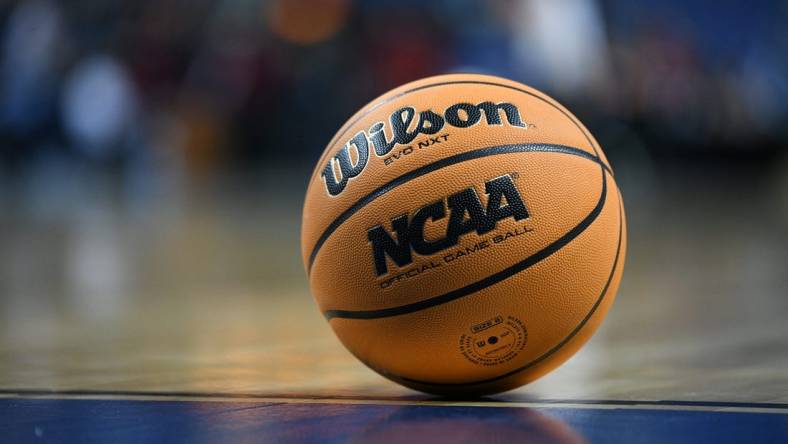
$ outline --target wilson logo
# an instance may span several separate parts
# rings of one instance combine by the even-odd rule
[[[446,124],[458,128],[466,128],[474,125],[481,121],[483,116],[487,125],[503,125],[501,114],[502,110],[508,125],[515,127],[526,128],[527,126],[521,119],[518,108],[510,103],[495,103],[488,101],[474,105],[470,103],[460,103],[450,106],[441,115],[430,110],[418,112],[412,107],[403,107],[393,112],[389,117],[391,138],[387,138],[386,124],[382,122],[375,123],[366,131],[360,131],[341,148],[335,156],[329,159],[321,175],[325,182],[327,192],[333,196],[339,195],[345,188],[349,180],[362,173],[369,160],[370,144],[374,147],[374,154],[380,157],[385,156],[397,145],[407,145],[420,135],[433,135],[440,131]],[[355,162],[351,157],[351,149],[355,150]],[[414,130],[409,131],[415,122]]]
[[[407,214],[391,219],[391,225],[396,236],[396,241],[383,225],[379,225],[368,230],[368,238],[372,246],[375,268],[378,276],[388,273],[387,256],[400,268],[413,262],[412,252],[422,255],[430,255],[456,245],[462,235],[475,231],[480,235],[492,231],[499,221],[511,217],[517,221],[530,217],[526,207],[510,175],[505,175],[485,182],[485,193],[488,195],[486,209],[474,188],[470,187],[419,209],[411,217]],[[427,240],[424,235],[425,225],[430,221],[434,222],[443,219],[447,216],[447,206],[449,215],[445,237],[433,240]]]

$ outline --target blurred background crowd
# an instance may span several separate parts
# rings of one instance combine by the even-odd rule
[[[739,294],[763,294],[763,314],[780,312],[787,289],[784,266],[788,258],[788,5],[785,1],[615,0],[0,0],[0,347],[18,347],[18,363],[29,355],[21,343],[55,340],[45,321],[83,326],[90,337],[102,323],[113,322],[102,334],[133,335],[176,327],[182,314],[192,338],[207,337],[204,317],[183,314],[203,300],[204,314],[238,316],[251,338],[262,301],[291,294],[310,304],[298,250],[300,207],[309,172],[333,133],[361,106],[391,88],[425,76],[450,72],[480,72],[508,77],[543,90],[573,111],[600,141],[612,163],[625,198],[631,229],[630,255],[621,293],[622,304],[658,299],[663,305],[648,310],[709,316],[708,308],[728,296],[732,308]],[[143,299],[177,302],[159,310],[139,301]],[[115,321],[136,312],[141,321],[124,327]],[[700,301],[695,312],[677,302],[689,298]]]
[[[788,4],[776,1],[723,1],[535,0],[396,0],[210,0],[102,1],[6,0],[0,4],[0,175],[8,177],[40,169],[87,167],[119,171],[129,180],[220,174],[274,166],[309,169],[335,130],[360,106],[394,86],[425,76],[449,72],[482,72],[513,78],[552,94],[585,121],[613,157],[642,156],[652,160],[770,162],[783,153],[788,135]]]

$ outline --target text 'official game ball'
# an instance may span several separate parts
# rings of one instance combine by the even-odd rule
[[[459,74],[427,78],[401,86],[370,102],[343,125],[326,148],[310,180],[303,211],[302,252],[313,295],[326,318],[344,345],[366,365],[395,382],[421,391],[447,395],[496,393],[533,381],[567,360],[590,338],[612,305],[623,269],[626,246],[626,228],[622,201],[612,170],[596,140],[574,116],[551,98],[520,83],[492,76]]]

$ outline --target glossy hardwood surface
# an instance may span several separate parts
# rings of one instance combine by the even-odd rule
[[[130,194],[124,185],[94,177],[43,188],[24,184],[3,191],[0,218],[0,391],[50,391],[197,394],[301,399],[330,398],[417,400],[429,398],[393,384],[365,368],[342,347],[310,299],[299,256],[298,235],[302,183],[276,173],[251,185],[170,186],[154,193]],[[605,323],[592,341],[564,366],[534,384],[493,398],[499,401],[534,402],[558,400],[715,401],[788,404],[788,222],[785,186],[775,177],[735,184],[724,176],[697,177],[693,174],[660,175],[653,172],[621,177],[630,228],[630,245],[627,266],[617,302]]]

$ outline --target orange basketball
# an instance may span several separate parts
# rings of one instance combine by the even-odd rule
[[[614,301],[625,259],[626,230],[622,200],[611,169],[600,147],[584,126],[556,101],[529,87],[507,79],[483,75],[455,74],[427,78],[401,86],[372,101],[347,121],[329,143],[310,180],[303,211],[302,253],[312,292],[321,310],[341,341],[361,362],[390,379],[420,391],[448,395],[486,394],[508,390],[537,379],[570,358],[593,334]]]

